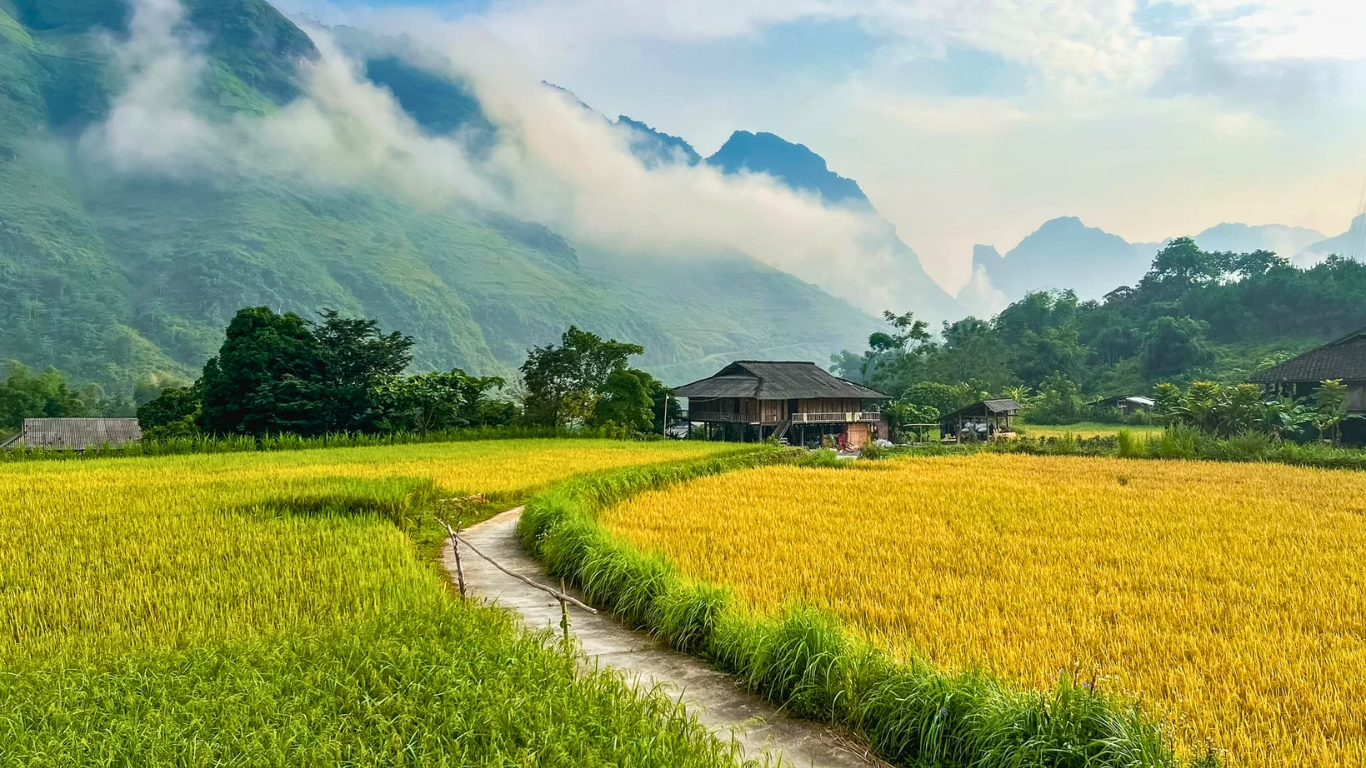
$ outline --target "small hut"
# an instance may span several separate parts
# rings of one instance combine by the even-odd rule
[[[1012,399],[994,399],[982,401],[941,417],[941,437],[962,441],[989,439],[1013,431],[1012,422],[1021,409],[1020,405]]]
[[[1119,396],[1102,399],[1090,404],[1091,408],[1102,409],[1116,409],[1124,416],[1130,416],[1137,412],[1144,411],[1151,411],[1155,405],[1154,399],[1143,396],[1127,395],[1129,396]]]
[[[119,447],[141,440],[142,434],[138,420],[134,418],[40,418],[25,419],[21,432],[7,441],[4,447],[25,447],[52,450],[84,451],[92,447],[110,446]]]

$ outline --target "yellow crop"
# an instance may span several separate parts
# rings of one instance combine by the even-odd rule
[[[861,470],[775,467],[713,477],[640,497],[605,513],[604,523],[641,548],[661,551],[692,576],[733,587],[755,610],[770,611],[798,598],[834,612],[867,639],[897,654],[921,654],[950,669],[977,665],[1027,685],[1048,687],[1063,670],[1096,679],[1101,689],[1136,698],[1170,725],[1180,743],[1197,748],[1207,739],[1228,750],[1233,766],[1366,766],[1366,474],[1258,464],[1223,464],[981,454],[961,457],[897,460]]]
[[[413,543],[394,525],[376,515],[284,514],[280,507],[308,510],[308,500],[394,498],[430,481],[449,493],[517,494],[588,471],[694,457],[717,448],[699,443],[628,443],[560,440],[460,443],[286,452],[23,463],[0,466],[0,661],[49,658],[62,652],[101,653],[148,647],[178,647],[293,627],[324,626],[341,621],[406,611],[445,598],[436,573],[413,556]]]

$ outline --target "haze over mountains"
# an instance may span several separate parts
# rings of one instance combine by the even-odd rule
[[[1074,216],[1051,219],[1004,255],[990,245],[977,245],[973,252],[973,280],[959,292],[958,298],[972,313],[988,317],[1031,291],[1072,288],[1082,300],[1099,299],[1117,287],[1135,284],[1147,271],[1155,255],[1166,243],[1130,243],[1118,236],[1087,225]],[[1316,230],[1275,224],[1258,226],[1235,223],[1222,223],[1192,236],[1198,245],[1206,251],[1247,252],[1266,250],[1285,257],[1298,266],[1312,266],[1332,254],[1359,259],[1366,248],[1366,215],[1355,219],[1350,232],[1330,239]]]
[[[672,150],[655,159],[653,172],[618,147],[617,128],[575,115],[561,96],[538,84],[503,80],[499,62],[461,61],[475,75],[459,78],[445,62],[406,58],[398,45],[346,30],[317,43],[263,0],[164,2],[0,0],[0,298],[0,355],[122,388],[149,372],[189,376],[216,350],[225,323],[238,307],[258,304],[307,313],[330,307],[368,316],[417,337],[417,366],[505,374],[536,344],[551,343],[570,323],[647,345],[645,365],[669,381],[712,372],[724,358],[749,357],[821,358],[861,343],[877,324],[868,311],[920,298],[874,288],[922,276],[917,259],[879,218],[822,201],[824,177],[800,195],[759,172],[782,166],[786,142],[731,147],[723,176],[713,165],[674,171]],[[922,285],[947,318],[958,309],[950,297],[926,278]],[[824,170],[824,161],[802,149],[803,171]]]

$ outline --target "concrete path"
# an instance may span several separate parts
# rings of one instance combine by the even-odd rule
[[[628,629],[605,611],[595,615],[570,607],[571,629],[588,664],[617,669],[638,687],[649,688],[657,685],[683,702],[687,709],[722,738],[735,738],[748,758],[774,757],[784,765],[840,768],[884,765],[847,737],[819,725],[786,716],[764,700],[738,686],[733,679],[690,656],[672,650],[645,633]],[[527,628],[560,630],[560,604],[552,597],[497,570],[472,552],[464,550],[461,557],[467,585],[473,594],[515,612]],[[521,511],[519,507],[461,532],[470,543],[508,569],[555,588],[540,564],[523,551],[513,531]],[[448,543],[443,562],[454,580],[454,554]],[[570,594],[582,600],[582,595],[571,588]]]

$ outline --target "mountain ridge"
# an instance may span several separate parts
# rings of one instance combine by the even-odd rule
[[[126,25],[122,0],[0,1],[0,97],[0,336],[0,359],[14,358],[34,367],[56,366],[77,377],[127,392],[138,378],[154,374],[193,375],[222,340],[222,330],[238,307],[260,305],[307,314],[327,308],[375,318],[385,327],[414,335],[417,369],[461,367],[476,373],[510,374],[531,346],[553,342],[571,324],[646,345],[645,368],[674,371],[679,379],[710,373],[709,356],[756,356],[778,343],[791,343],[816,360],[862,340],[877,321],[807,283],[738,255],[695,267],[706,295],[690,296],[688,305],[711,314],[684,325],[675,307],[681,285],[652,279],[645,259],[623,252],[608,264],[540,224],[456,207],[412,206],[378,188],[351,185],[321,189],[270,176],[220,178],[207,182],[95,171],[76,146],[83,129],[106,119],[122,80],[98,29]],[[317,51],[304,33],[262,0],[186,1],[186,22],[203,40],[201,52],[208,63],[198,97],[211,121],[277,110],[299,94],[298,59]],[[484,118],[461,87],[404,64],[370,56],[366,67],[421,126],[435,135],[463,129]],[[42,20],[46,27],[29,26],[8,11]]]

